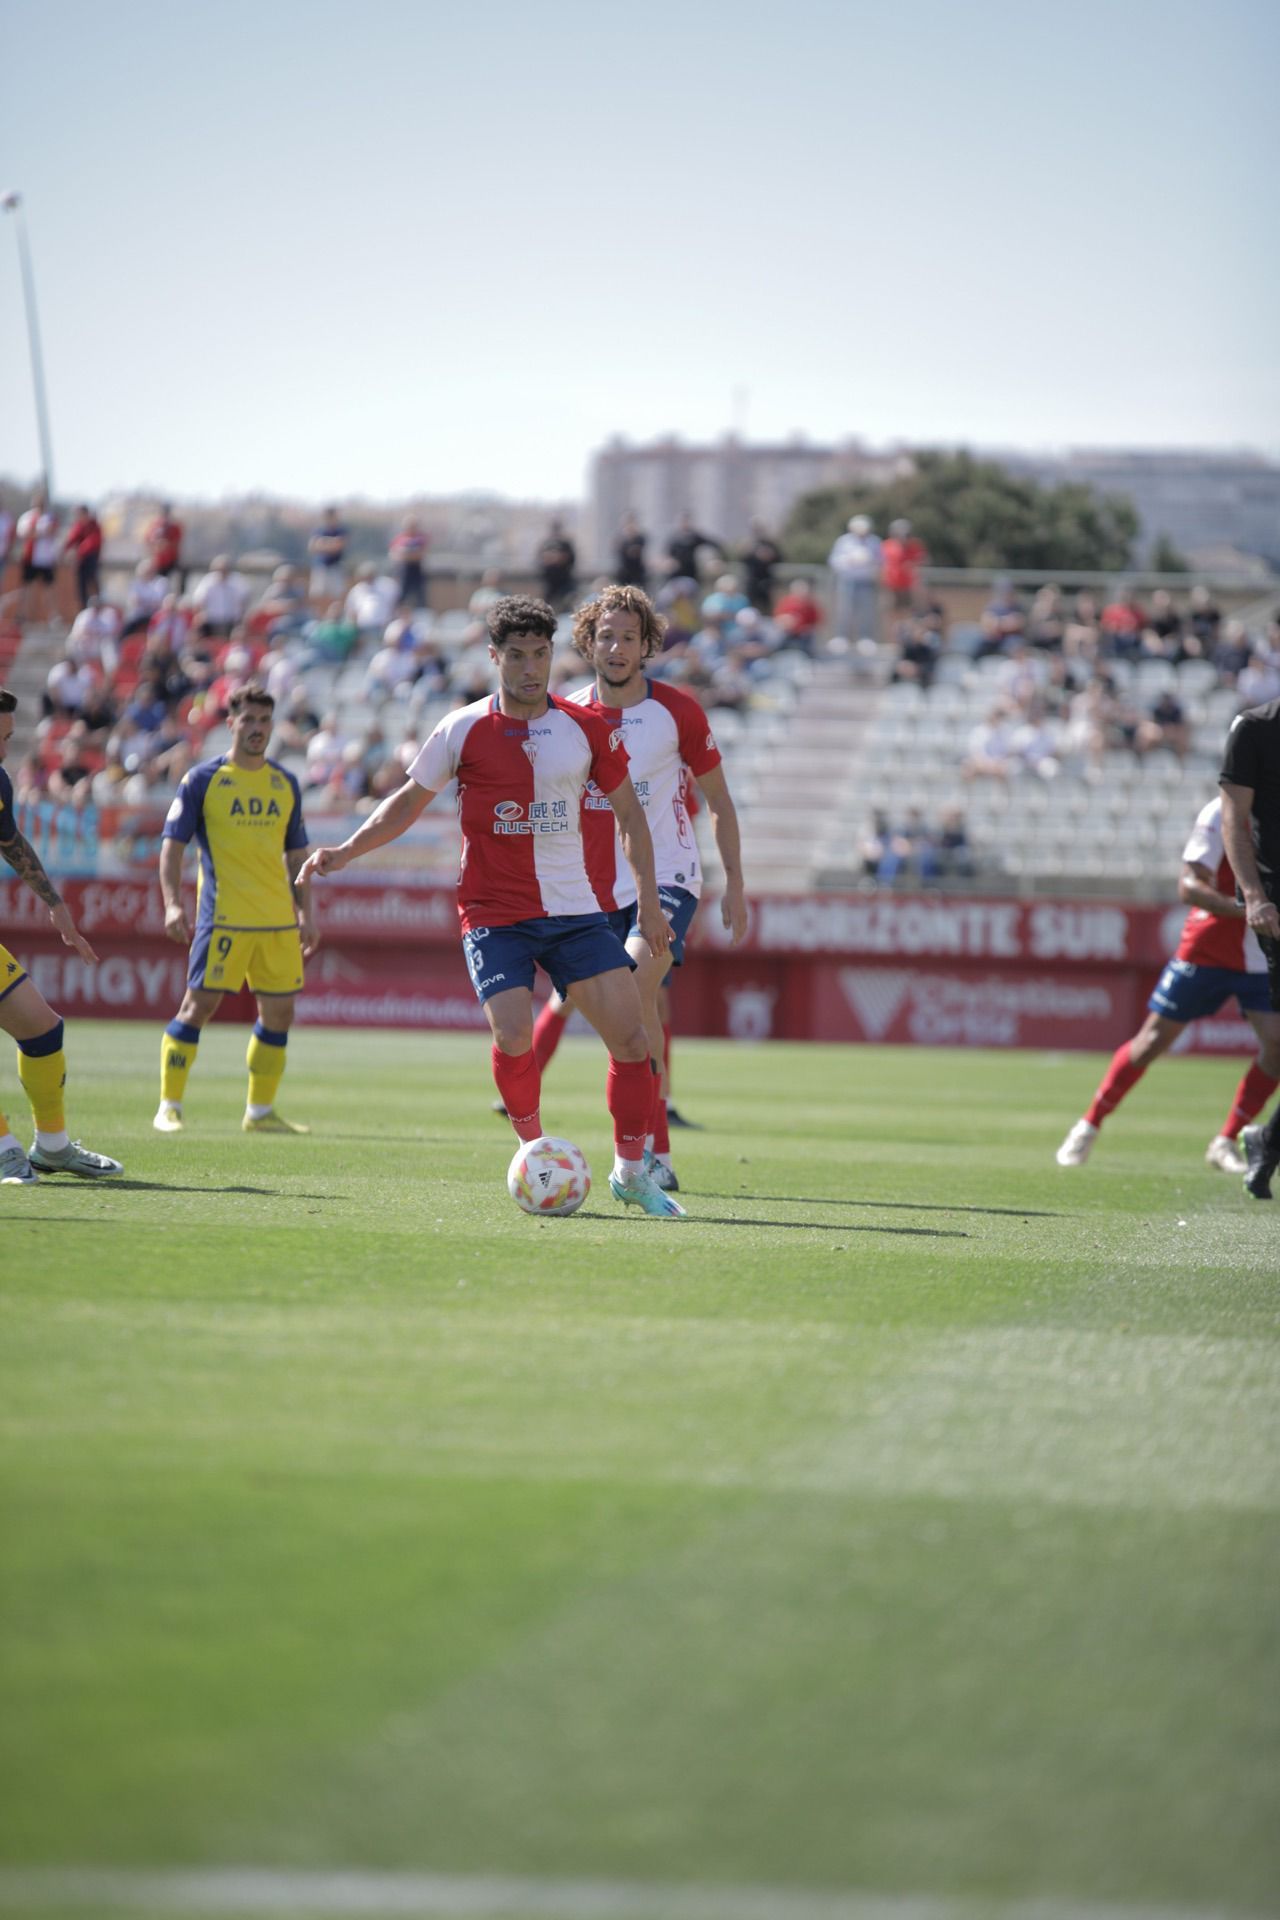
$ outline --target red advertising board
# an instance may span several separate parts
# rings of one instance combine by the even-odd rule
[[[957,1046],[1111,1049],[1140,1024],[1149,988],[1178,938],[1182,909],[1106,903],[861,894],[753,898],[747,940],[730,948],[715,903],[705,905],[672,996],[677,1031],[739,1038]],[[462,962],[453,889],[445,884],[326,883],[316,889],[323,944],[309,970],[298,1018],[310,1024],[483,1030],[485,1024]],[[64,891],[81,927],[102,957],[96,970],[60,945],[38,900],[17,880],[0,881],[0,930],[53,1004],[66,1014],[163,1019],[177,1009],[185,974],[185,952],[165,939],[158,885],[148,878],[66,880]],[[1237,1052],[1253,1049],[1254,1036],[1233,1005],[1229,1013],[1190,1029],[1187,1049]]]

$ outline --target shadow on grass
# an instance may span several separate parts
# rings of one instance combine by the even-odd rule
[[[332,1199],[332,1194],[304,1193],[239,1184],[221,1186],[216,1184],[184,1185],[166,1180],[149,1181],[108,1176],[94,1180],[67,1176],[62,1183],[63,1193],[73,1191],[102,1193],[119,1192],[151,1192],[171,1194],[243,1195],[306,1201],[320,1201]],[[44,1185],[56,1176],[41,1175],[40,1185]]]
[[[898,1202],[874,1198],[848,1198],[833,1196],[774,1195],[750,1193],[741,1195],[707,1192],[704,1197],[731,1201],[742,1198],[769,1203],[827,1207],[836,1206],[860,1207],[877,1209],[977,1214],[1025,1219],[1036,1218],[1058,1219],[1070,1216],[1048,1211],[1019,1208],[974,1206],[961,1204]]]
[[[809,1233],[818,1232],[912,1237],[971,1238],[965,1231],[922,1227],[864,1225],[846,1222],[830,1223],[765,1219],[736,1216],[716,1216],[693,1212],[687,1216],[689,1226],[710,1225],[744,1228],[765,1228]],[[646,1217],[635,1210],[630,1210],[625,1214],[579,1213],[572,1217],[589,1220],[594,1224],[623,1224]]]

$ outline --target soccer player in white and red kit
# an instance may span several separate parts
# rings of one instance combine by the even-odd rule
[[[1073,1126],[1055,1156],[1061,1166],[1078,1166],[1088,1158],[1101,1125],[1154,1061],[1171,1047],[1189,1022],[1212,1014],[1233,997],[1260,1037],[1259,1057],[1239,1082],[1229,1115],[1206,1149],[1206,1162],[1224,1172],[1242,1173],[1246,1163],[1235,1142],[1242,1129],[1262,1110],[1280,1078],[1280,1014],[1272,1010],[1264,955],[1235,895],[1235,878],[1224,848],[1221,795],[1202,808],[1183,853],[1179,895],[1190,907],[1177,952],[1166,966],[1149,999],[1147,1019],[1136,1035],[1117,1050],[1086,1114]]]
[[[493,1033],[492,1066],[499,1094],[521,1140],[540,1138],[540,1070],[532,1049],[532,990],[535,964],[541,964],[561,993],[569,991],[608,1048],[607,1104],[613,1120],[615,1163],[609,1186],[615,1197],[654,1216],[683,1217],[684,1209],[650,1179],[643,1157],[653,1098],[649,1045],[632,963],[601,909],[584,863],[581,804],[588,781],[607,799],[637,888],[639,923],[653,952],[665,952],[670,936],[658,896],[650,835],[629,774],[622,733],[606,719],[547,694],[557,617],[544,601],[507,597],[487,614],[491,657],[499,672],[498,692],[446,715],[417,754],[406,779],[339,848],[317,849],[299,875],[332,873],[403,833],[442,788],[455,778],[463,845],[458,901],[468,971]]]
[[[651,1173],[667,1191],[679,1187],[671,1162],[666,1104],[661,1081],[665,1035],[659,1003],[660,990],[672,966],[682,964],[685,938],[697,908],[704,876],[687,802],[688,780],[694,779],[708,806],[725,879],[720,913],[734,945],[745,935],[747,922],[737,818],[706,711],[690,693],[646,676],[644,664],[661,650],[665,622],[641,588],[612,584],[576,612],[573,642],[595,674],[594,683],[569,697],[569,703],[596,714],[622,732],[635,791],[645,811],[653,843],[659,897],[673,936],[664,952],[652,951],[636,918],[636,890],[606,798],[589,785],[583,803],[583,827],[588,869],[601,903],[635,963],[655,1072]],[[546,1004],[535,1027],[534,1046],[542,1065],[554,1050],[567,1008],[559,994]]]

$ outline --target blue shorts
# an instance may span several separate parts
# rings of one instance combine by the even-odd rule
[[[1175,958],[1168,962],[1149,998],[1147,1009],[1172,1021],[1186,1023],[1215,1014],[1230,998],[1235,997],[1242,1012],[1270,1012],[1272,1008],[1267,975],[1199,965]]]
[[[677,967],[683,963],[685,940],[699,904],[698,897],[681,887],[663,885],[658,889],[661,906],[671,928],[670,950],[673,962]],[[637,904],[613,910],[608,916],[609,923],[618,938],[624,943],[637,929]]]
[[[476,995],[482,1004],[496,994],[519,987],[533,988],[535,965],[541,965],[563,998],[572,983],[613,970],[635,967],[610,926],[609,917],[603,913],[531,919],[495,928],[476,927],[463,935],[464,956]]]

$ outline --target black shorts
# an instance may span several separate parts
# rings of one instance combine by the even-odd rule
[[[24,585],[39,581],[51,587],[54,582],[54,571],[53,567],[38,565],[31,561],[24,560],[22,564],[22,581]]]

